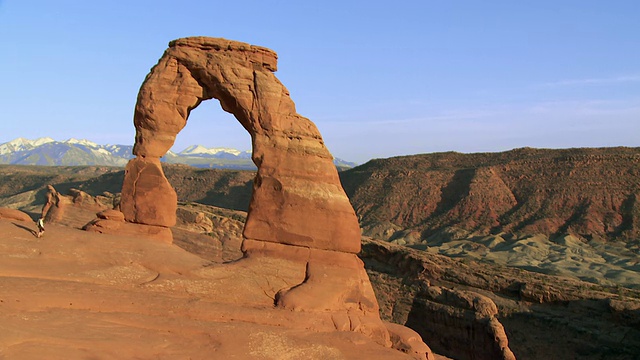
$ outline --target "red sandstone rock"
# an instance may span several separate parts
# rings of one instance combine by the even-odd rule
[[[171,148],[178,133],[185,125],[190,111],[205,100],[216,98],[224,110],[233,114],[252,137],[252,158],[258,169],[253,184],[253,192],[243,233],[246,262],[256,257],[283,258],[300,262],[306,272],[302,283],[276,289],[275,302],[278,307],[291,310],[330,314],[336,329],[363,333],[384,346],[391,346],[388,331],[380,319],[378,305],[363,264],[356,255],[360,250],[360,228],[354,211],[341,185],[336,168],[317,128],[311,121],[297,114],[288,91],[274,75],[277,57],[273,51],[243,43],[220,39],[194,37],[172,41],[162,57],[146,78],[139,92],[134,115],[136,138],[133,152],[137,157],[129,162],[125,171],[120,208],[126,220],[133,223],[169,227],[176,223],[176,194],[163,174],[159,159]],[[114,227],[112,223],[101,224],[108,220],[97,220],[90,226],[92,231]]]
[[[390,341],[388,332],[379,317],[379,308],[372,287],[361,260],[354,254],[314,249],[275,243],[246,239],[243,243],[243,251],[247,258],[271,257],[295,261],[303,263],[306,269],[304,282],[278,291],[275,298],[277,307],[297,311],[308,311],[332,313],[332,318],[336,329],[342,331],[355,331],[365,334],[380,344],[388,347],[392,345]]]
[[[85,225],[82,229],[86,231],[108,234],[114,234],[131,237],[143,237],[152,239],[160,242],[172,244],[173,240],[172,232],[169,228],[161,226],[139,224],[126,222],[123,213],[114,209],[107,209],[96,214],[97,218]]]
[[[174,226],[176,221],[177,195],[163,174],[159,158],[142,158],[138,157],[129,161],[125,169],[125,176],[122,189],[120,208],[127,221],[142,224],[169,227]]]
[[[508,345],[508,339],[503,327],[496,317],[498,313],[495,303],[489,298],[474,292],[443,288],[443,287],[430,286],[422,294],[422,299],[415,305],[414,309],[421,309],[426,313],[432,314],[433,318],[429,319],[425,317],[424,321],[433,320],[427,325],[418,325],[423,329],[428,327],[432,333],[438,333],[443,338],[438,340],[454,347],[452,334],[463,329],[469,329],[472,333],[471,338],[476,342],[475,347],[468,355],[480,359],[493,359],[512,360],[516,359]],[[444,321],[436,321],[439,319],[447,319]]]
[[[41,213],[41,217],[44,218],[46,217],[48,213],[50,208],[58,204],[58,194],[54,187],[51,185],[47,185],[47,189],[46,200],[45,204],[43,206]]]
[[[231,264],[214,264],[177,247],[120,235],[97,235],[57,225],[49,226],[46,239],[25,241],[26,228],[7,221],[0,221],[0,269],[2,273],[0,312],[0,347],[3,359],[153,359],[157,358],[170,359],[343,359],[410,360],[406,354],[383,347],[355,332],[333,331],[332,314],[292,312],[273,307],[270,285],[297,281],[305,267],[279,259],[245,260]]]
[[[155,160],[165,154],[172,145],[178,132],[185,126],[189,112],[204,100],[217,98],[224,110],[232,113],[253,138],[253,159],[258,169],[244,235],[250,239],[323,249],[357,253],[360,248],[360,229],[352,207],[341,186],[331,155],[325,146],[320,133],[312,122],[296,113],[294,104],[287,90],[274,75],[277,56],[273,51],[244,43],[220,39],[194,37],[172,41],[160,60],[147,77],[140,90],[135,111],[136,140],[134,153],[140,158],[134,162]],[[142,204],[147,198],[134,197],[135,190],[131,185],[141,181],[147,182],[143,175],[132,169],[126,172],[122,198],[122,209],[128,221],[167,226],[163,218],[160,208],[139,218],[132,214],[151,204]],[[148,181],[164,188],[169,185],[158,175],[153,181]],[[167,214],[176,211],[166,203]]]
[[[122,222],[126,220],[123,213],[117,210],[113,209],[108,209],[103,211],[96,214],[96,216],[100,219],[104,219],[118,221]]]
[[[495,303],[488,297],[476,292],[466,290],[468,286],[475,286],[477,281],[504,281],[501,274],[486,274],[477,268],[473,269],[463,264],[458,264],[455,260],[380,241],[364,239],[363,251],[360,255],[367,261],[374,259],[386,269],[393,269],[395,279],[402,279],[400,288],[393,289],[391,294],[383,291],[378,277],[378,295],[385,313],[389,312],[389,298],[398,297],[393,309],[395,314],[393,320],[406,325],[418,332],[427,343],[437,352],[454,358],[515,360],[515,356],[510,348],[506,333],[498,318],[498,309]],[[458,281],[466,287],[440,286],[431,285],[455,277],[460,277]],[[410,293],[403,293],[409,283],[416,288]],[[463,267],[468,274],[459,271]]]
[[[393,344],[393,348],[404,352],[415,357],[416,359],[425,360],[435,360],[434,356],[431,350],[422,340],[419,334],[407,327],[397,324],[389,322],[384,322],[390,334],[391,340]]]
[[[173,240],[171,229],[165,227],[149,225],[129,223],[128,222],[109,219],[96,219],[82,227],[83,230],[100,233],[109,234],[115,234],[122,236],[135,238],[140,237],[150,238],[159,242],[171,244]]]
[[[0,208],[0,219],[4,219],[15,220],[26,222],[32,222],[33,220],[29,215],[21,211],[16,209],[6,208]]]
[[[48,185],[47,200],[42,210],[42,215],[46,223],[55,223],[81,229],[85,224],[93,219],[93,213],[107,209],[108,205],[86,193],[77,189],[70,189],[69,195],[64,195],[56,191],[52,185]]]
[[[281,307],[296,310],[317,310],[321,311],[344,310],[356,310],[366,314],[378,314],[379,308],[362,262],[355,254],[332,252],[323,250],[309,249],[305,282],[290,289],[282,289],[277,296],[277,304]]]

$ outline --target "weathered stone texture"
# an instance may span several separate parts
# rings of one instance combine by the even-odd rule
[[[0,219],[19,220],[17,221],[27,222],[31,222],[33,221],[31,217],[29,215],[22,211],[15,209],[0,207]]]
[[[313,248],[357,253],[360,248],[360,230],[355,214],[341,186],[331,155],[325,146],[319,131],[311,121],[297,114],[288,91],[275,76],[277,55],[269,49],[223,39],[195,37],[172,41],[162,57],[145,80],[139,92],[134,118],[136,137],[134,152],[139,161],[157,159],[165,154],[173,144],[176,135],[186,124],[189,112],[205,100],[217,98],[224,110],[233,114],[252,137],[253,161],[258,167],[258,173],[254,182],[254,190],[244,234],[246,238]],[[129,221],[155,225],[171,226],[161,212],[140,214],[142,197],[132,198],[140,191],[128,186],[123,188],[122,210]],[[124,184],[132,184],[141,179],[136,171],[128,171]]]
[[[310,120],[297,114],[288,91],[275,76],[277,57],[272,50],[243,43],[221,39],[195,37],[174,40],[142,84],[135,109],[134,122],[136,129],[134,152],[136,158],[130,161],[125,172],[120,208],[127,222],[168,228],[175,224],[176,194],[164,176],[159,160],[172,146],[176,136],[186,124],[190,111],[204,101],[215,97],[225,111],[232,113],[252,137],[252,160],[259,167],[253,183],[253,192],[243,233],[243,249],[246,262],[267,257],[286,259],[305,271],[304,281],[277,289],[274,306],[295,311],[319,312],[330,316],[336,329],[359,332],[388,347],[392,345],[387,329],[380,319],[377,302],[362,262],[356,255],[360,250],[360,228],[354,211],[341,185],[336,168],[317,128]],[[115,221],[102,219],[91,225],[92,231],[109,231],[114,227],[122,227]]]
[[[165,177],[158,158],[138,158],[130,160],[125,169],[125,176],[122,189],[120,208],[127,221],[140,224],[170,227],[176,224],[177,195]]]

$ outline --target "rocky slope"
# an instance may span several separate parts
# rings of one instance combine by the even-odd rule
[[[364,234],[396,243],[453,257],[470,258],[553,275],[566,276],[603,285],[619,285],[640,289],[640,153],[640,148],[624,148],[620,147],[553,150],[523,148],[501,153],[464,154],[456,153],[440,153],[375,160],[341,174],[345,189],[359,216]]]
[[[57,223],[47,223],[44,238],[35,238],[33,223],[9,218],[0,218],[0,331],[0,358],[5,359],[270,359],[412,359],[409,355],[378,344],[362,334],[348,331],[332,331],[333,321],[314,314],[277,309],[273,307],[274,287],[304,278],[304,266],[284,259],[240,261],[226,264],[209,261],[175,246],[143,238],[91,233]]]
[[[640,322],[640,292],[615,286],[599,286],[568,278],[533,273],[523,270],[477,262],[469,259],[455,259],[363,237],[363,248],[359,256],[363,259],[380,306],[380,315],[385,320],[408,326],[417,331],[435,352],[457,359],[538,359],[542,358],[631,359],[640,349],[638,326]],[[179,223],[173,228],[174,244],[203,260],[219,263],[234,261],[241,257],[240,244],[246,213],[194,203],[179,203],[177,216]],[[63,205],[56,211],[53,231],[47,232],[47,240],[57,233],[73,237],[71,230],[92,218],[95,211],[106,208],[116,201],[117,195],[93,197],[76,189],[57,201]],[[136,263],[121,263],[114,257],[122,240],[108,239],[111,254],[106,269],[93,270],[101,283],[112,282],[122,277],[136,280],[144,276],[154,277],[149,271],[160,265],[150,265],[147,258],[141,269]],[[31,243],[27,248],[4,245],[8,257],[36,248],[45,253],[59,253],[56,258],[59,264],[62,249],[81,257],[86,267],[88,250],[77,241],[65,245],[56,237],[58,251]],[[202,296],[204,280],[185,278],[173,279],[161,270],[156,270],[162,277],[156,286],[169,287],[176,281]],[[127,310],[148,316],[155,316],[139,307]],[[73,303],[84,304],[88,300],[75,296]],[[100,246],[91,244],[91,250],[100,256]],[[10,210],[0,216],[17,219]],[[108,307],[100,306],[104,310],[121,306],[112,302]],[[143,301],[142,293],[136,293],[136,301]],[[195,350],[205,344],[194,342]],[[21,299],[19,293],[14,292],[10,295]],[[101,241],[97,238],[91,241],[99,245]],[[40,275],[30,275],[42,282]],[[17,225],[14,229],[29,230]],[[76,235],[86,239],[91,235]],[[183,350],[174,347],[176,354]],[[65,339],[65,346],[69,346],[69,339]],[[91,287],[92,279],[85,286]],[[122,296],[134,296],[123,292]],[[210,317],[206,321],[218,321]]]
[[[572,234],[588,239],[638,239],[640,234],[640,148],[620,148],[592,148],[553,150],[524,148],[500,153],[461,154],[452,152],[410,156],[374,160],[341,174],[342,181],[367,233],[387,239],[400,236],[407,230],[416,231],[420,239],[424,240],[448,227],[455,227],[468,234],[542,234],[549,235]]]
[[[636,359],[640,351],[640,292],[614,286],[600,286],[568,278],[529,272],[524,270],[431,254],[378,240],[364,238],[360,256],[364,260],[379,301],[383,318],[404,324],[417,331],[435,352],[459,359],[500,358],[501,352],[492,339],[501,337],[500,327],[504,328],[510,350],[520,359]]]

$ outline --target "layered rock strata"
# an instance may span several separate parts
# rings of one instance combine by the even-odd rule
[[[112,199],[102,196],[94,197],[78,189],[71,188],[66,196],[58,191],[51,185],[47,185],[46,201],[41,211],[41,215],[45,223],[53,223],[73,227],[79,229],[92,220],[92,213],[109,209],[112,204]]]
[[[288,91],[273,74],[277,67],[277,55],[269,49],[229,40],[199,37],[174,40],[146,78],[139,91],[134,118],[136,133],[134,152],[136,156],[126,167],[120,208],[127,222],[167,228],[175,225],[176,195],[163,173],[159,160],[172,146],[176,136],[186,124],[190,111],[205,100],[216,98],[224,110],[233,114],[252,137],[252,158],[258,169],[253,184],[253,191],[243,235],[243,250],[246,259],[266,257],[283,258],[302,265],[306,272],[304,282],[280,289],[274,299],[275,306],[294,311],[310,311],[331,314],[335,329],[361,332],[387,346],[391,346],[390,335],[379,317],[379,308],[362,262],[356,255],[360,250],[360,228],[354,211],[340,183],[336,168],[317,128],[310,120],[297,114]]]
[[[477,292],[473,288],[442,280],[452,276],[452,272],[459,272],[458,266],[454,260],[438,256],[420,254],[424,259],[413,255],[412,249],[363,237],[363,251],[360,255],[368,265],[367,270],[371,272],[378,298],[382,307],[383,318],[408,326],[418,332],[436,352],[457,359],[492,359],[513,360],[517,359],[509,346],[509,341],[503,325],[498,318],[498,307],[492,299]],[[437,263],[441,259],[445,259],[446,264]],[[495,279],[501,278],[493,274]]]
[[[503,233],[519,237],[534,234],[543,234],[553,237],[569,234],[588,239],[635,241],[640,235],[640,184],[640,148],[617,147],[613,148],[537,149],[525,148],[498,153],[461,154],[452,152],[416,155],[373,160],[361,166],[341,173],[344,186],[360,219],[365,235],[388,240],[402,240],[408,243],[426,243],[448,237],[441,233],[454,227],[458,233],[452,238]]]
[[[251,135],[253,151],[252,159],[258,168],[244,234],[250,239],[357,254],[360,248],[359,238],[360,230],[353,209],[343,191],[329,153],[316,126],[309,120],[297,114],[288,91],[275,76],[277,55],[269,49],[223,39],[196,37],[172,41],[162,58],[147,77],[140,90],[134,116],[136,135],[134,153],[137,157],[128,164],[124,182],[121,208],[128,221],[159,226],[174,226],[176,217],[171,217],[176,207],[170,188],[159,167],[147,170],[170,149],[179,131],[186,125],[189,112],[205,100],[217,98],[224,110],[233,114]],[[142,203],[145,198],[155,202],[154,210]],[[147,180],[151,175],[156,186],[146,186]]]

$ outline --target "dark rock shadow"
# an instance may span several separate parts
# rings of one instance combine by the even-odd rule
[[[475,174],[475,169],[459,169],[461,170],[456,170],[450,182],[445,185],[442,189],[442,196],[433,213],[434,216],[444,215],[456,206],[456,204],[462,200],[469,193],[471,182]]]
[[[248,211],[249,206],[253,190],[253,181],[248,181],[241,185],[237,185],[227,186],[227,191],[221,191],[216,189],[225,188],[220,185],[228,179],[221,179],[211,190],[207,192],[206,196],[200,199],[196,200],[196,202],[204,204],[233,210]]]
[[[33,236],[37,236],[37,231],[26,226],[12,222],[13,225],[17,227],[27,231],[33,235]]]

